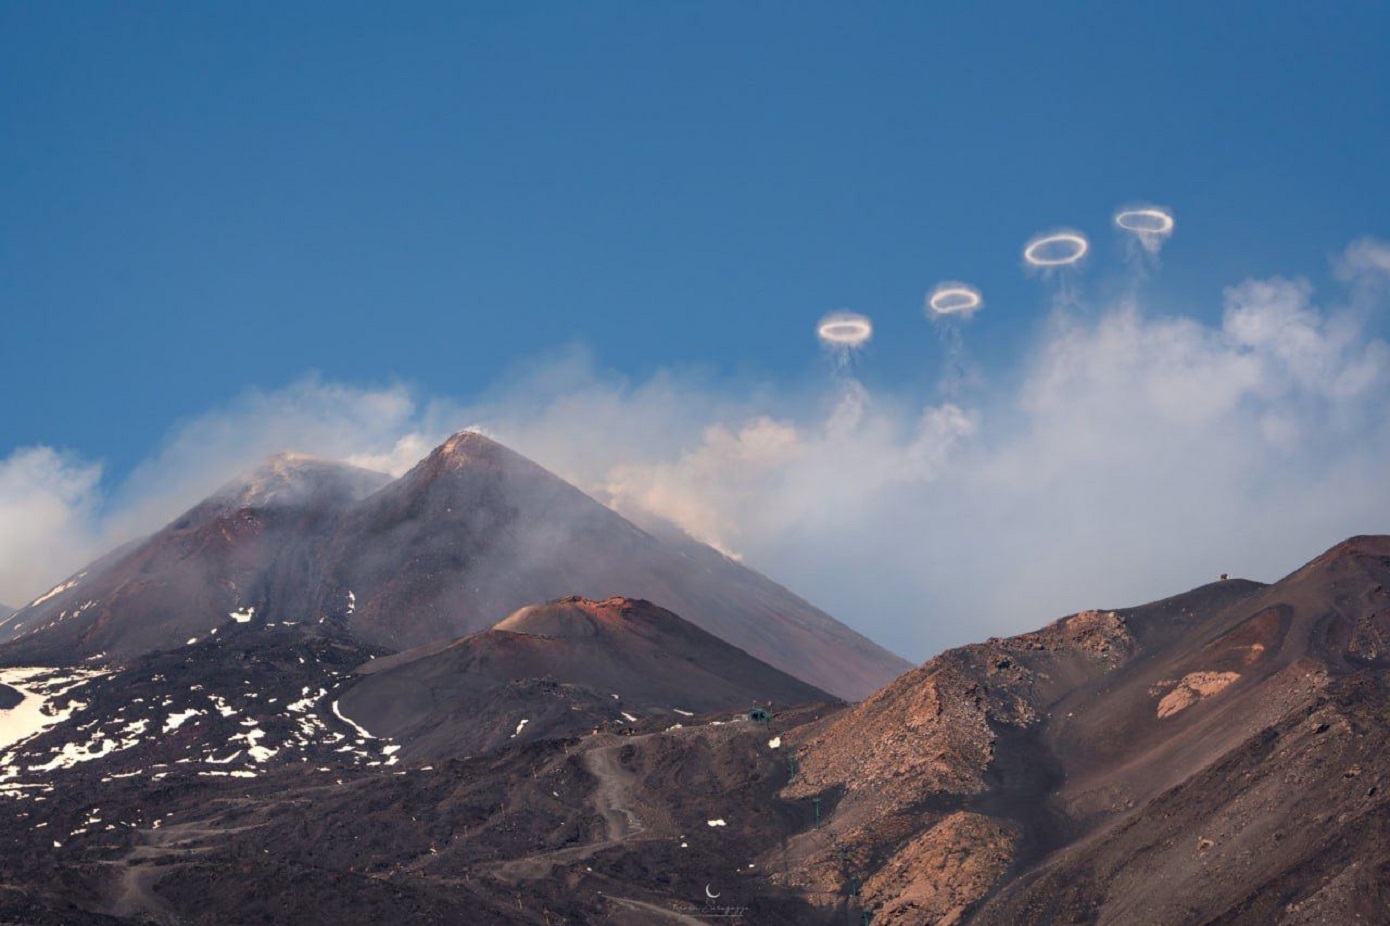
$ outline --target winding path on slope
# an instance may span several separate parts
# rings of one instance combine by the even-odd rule
[[[586,768],[597,779],[597,786],[591,796],[595,808],[604,819],[608,843],[624,842],[646,831],[646,826],[631,801],[631,794],[636,780],[635,775],[622,765],[620,754],[624,743],[589,750],[584,754],[583,761]]]
[[[123,858],[101,863],[119,870],[119,887],[109,912],[116,917],[141,917],[162,926],[179,922],[178,914],[154,889],[155,884],[176,867],[194,860],[197,856],[213,851],[230,835],[254,829],[261,825],[221,827],[215,826],[215,820],[200,820],[166,825],[159,828],[142,828],[136,832],[143,844],[132,846]]]
[[[582,861],[601,851],[630,842],[662,838],[654,835],[643,835],[648,827],[630,798],[637,777],[621,763],[621,750],[631,739],[616,744],[589,749],[583,753],[581,762],[597,783],[588,798],[604,822],[604,839],[582,845],[530,855],[500,863],[493,870],[496,875],[512,880],[530,880],[548,877],[556,865]]]

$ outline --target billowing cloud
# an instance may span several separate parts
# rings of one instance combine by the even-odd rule
[[[0,466],[0,601],[32,595],[102,544],[151,528],[272,451],[295,448],[399,473],[458,426],[477,425],[637,520],[666,519],[778,579],[852,625],[915,659],[964,641],[1021,630],[1080,607],[1121,607],[1182,590],[1226,572],[1271,580],[1348,534],[1390,530],[1390,414],[1383,399],[1390,384],[1390,348],[1371,333],[1390,283],[1390,247],[1368,240],[1350,247],[1334,267],[1345,291],[1320,305],[1309,282],[1282,278],[1248,281],[1225,290],[1221,313],[1153,314],[1133,299],[1104,308],[1057,314],[1022,359],[1026,375],[1007,393],[982,382],[976,407],[866,388],[841,375],[814,387],[722,382],[672,370],[638,383],[594,366],[581,350],[550,358],[472,402],[424,401],[401,386],[365,390],[310,378],[280,391],[249,393],[228,407],[181,426],[125,483],[101,491],[98,467],[42,449],[19,450]]]
[[[54,578],[66,567],[59,565],[55,574],[55,564],[76,565],[95,555],[99,549],[93,526],[100,495],[101,466],[43,447],[19,448],[0,463],[0,599],[13,607],[25,603],[26,597],[37,591],[40,583]]]
[[[913,657],[984,635],[1017,631],[1080,607],[1121,606],[1176,592],[1229,571],[1271,580],[1346,535],[1390,529],[1390,484],[1383,463],[1390,446],[1390,415],[1383,400],[1390,377],[1390,352],[1366,328],[1367,311],[1357,300],[1381,274],[1374,247],[1362,244],[1340,262],[1352,298],[1345,306],[1320,307],[1306,280],[1250,281],[1227,289],[1218,324],[1179,315],[1150,315],[1132,300],[1098,313],[1059,313],[1027,357],[1027,374],[1013,395],[991,396],[985,411],[866,393],[854,385],[824,405],[786,406],[780,414],[715,402],[703,391],[592,383],[547,405],[535,397],[490,411],[498,435],[639,519],[643,513],[664,517],[780,579],[834,613]],[[575,467],[562,421],[579,421],[605,452]]]

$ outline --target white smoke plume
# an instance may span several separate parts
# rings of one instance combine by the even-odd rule
[[[1026,355],[1021,385],[984,392],[975,406],[866,389],[842,378],[815,387],[719,382],[670,371],[638,383],[595,367],[581,351],[546,359],[537,375],[518,377],[473,402],[422,401],[403,388],[361,389],[310,379],[279,391],[253,393],[180,429],[122,486],[103,485],[97,466],[40,448],[15,451],[0,466],[0,600],[19,605],[116,540],[155,527],[241,469],[282,448],[352,459],[398,473],[456,428],[475,424],[637,520],[665,518],[772,576],[884,644],[918,660],[945,646],[1025,629],[1081,607],[1121,607],[1189,588],[1226,572],[1269,581],[1350,534],[1390,531],[1390,409],[1390,348],[1373,334],[1390,292],[1390,245],[1365,240],[1350,247],[1335,266],[1345,291],[1320,304],[1306,280],[1250,280],[1225,290],[1220,321],[1147,312],[1137,300],[1071,314],[1060,311]]]

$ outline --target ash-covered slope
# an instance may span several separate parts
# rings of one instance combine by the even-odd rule
[[[1374,906],[1383,918],[1385,888],[1377,873],[1390,867],[1387,803],[1390,690],[1390,537],[1360,537],[1340,545],[1273,586],[1225,581],[1137,609],[1076,614],[1036,633],[963,648],[939,656],[825,726],[798,733],[804,770],[785,795],[835,794],[836,808],[826,826],[837,850],[818,839],[795,839],[790,880],[811,891],[842,882],[846,862],[863,881],[863,902],[875,910],[874,923],[934,923],[946,916],[965,922],[1347,922]]]
[[[670,724],[710,711],[834,701],[832,696],[779,671],[650,602],[619,598],[595,601],[574,597],[520,609],[491,628],[446,644],[437,644],[367,663],[359,671],[364,677],[341,697],[340,710],[367,729],[403,744],[403,758],[436,758],[478,753],[509,742],[576,734],[662,715]]]
[[[356,501],[389,482],[389,477],[359,468],[295,454],[283,454],[223,488],[150,538],[119,548],[15,613],[0,629],[0,641],[11,641],[0,652],[0,661],[12,665],[59,665],[91,657],[119,662],[157,649],[177,647],[233,619],[259,622],[270,609],[280,610],[284,620],[304,620],[303,589],[316,587],[322,568],[320,556],[344,512]]]
[[[594,599],[622,596],[650,600],[752,655],[815,686],[845,698],[861,697],[907,669],[907,664],[773,582],[700,543],[661,541],[534,463],[479,434],[465,431],[451,438],[398,481],[355,507],[338,533],[329,556],[332,565],[319,610],[341,615],[363,639],[399,650],[488,628],[501,615],[535,602],[576,595]]]
[[[651,600],[770,664],[840,697],[861,697],[910,666],[761,575],[689,539],[654,538],[546,470],[481,435],[465,432],[454,436],[398,481],[357,468],[286,454],[218,493],[149,539],[114,552],[11,616],[1,627],[0,665],[60,665],[95,657],[112,662],[180,645],[229,621],[341,622],[362,643],[401,650],[486,629],[501,615],[528,604],[575,594],[601,599],[619,594]]]
[[[440,660],[449,684],[449,647],[371,662],[376,671],[346,675],[357,645],[334,622],[287,627],[233,625],[181,651],[158,653],[118,674],[4,677],[72,716],[8,751],[0,793],[1,921],[43,923],[222,921],[369,923],[393,916],[419,921],[513,924],[745,921],[771,924],[890,923],[1385,923],[1390,865],[1390,537],[1348,540],[1275,585],[1225,581],[1139,608],[1076,613],[1036,632],[945,652],[856,707],[821,704],[776,712],[769,730],[732,712],[670,720],[660,716],[567,738],[517,739],[468,759],[409,761],[403,748],[353,729],[348,688]],[[478,639],[583,640],[602,631],[589,607],[528,610]],[[478,651],[515,658],[504,646]]]

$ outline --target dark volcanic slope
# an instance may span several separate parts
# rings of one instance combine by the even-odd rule
[[[0,627],[0,665],[54,665],[93,657],[122,660],[157,649],[175,647],[233,619],[344,623],[361,642],[400,650],[485,629],[499,616],[530,603],[576,594],[599,599],[621,594],[651,600],[772,665],[841,697],[862,697],[910,666],[761,575],[688,538],[657,539],[540,467],[480,435],[466,432],[453,437],[398,481],[356,468],[285,455],[204,502],[158,534],[107,556],[23,609]]]
[[[31,923],[265,922],[272,923],[477,922],[529,925],[738,921],[774,924],[888,923],[1329,924],[1386,922],[1390,901],[1390,537],[1353,538],[1275,585],[1225,581],[1134,609],[1076,613],[1036,632],[945,652],[857,706],[817,705],[780,710],[767,727],[728,715],[641,719],[575,738],[515,739],[473,758],[410,762],[403,747],[353,728],[348,687],[440,665],[426,684],[456,684],[451,658],[498,676],[536,657],[507,643],[574,646],[609,633],[610,605],[575,602],[523,611],[498,629],[409,657],[379,657],[364,676],[346,668],[367,655],[340,625],[235,625],[181,650],[153,654],[120,671],[4,669],[0,681],[51,706],[47,730],[23,739],[24,700],[3,718],[15,740],[0,751],[0,921]]]
[[[497,617],[531,603],[574,595],[601,599],[619,595],[650,600],[770,664],[841,697],[861,697],[907,669],[907,664],[766,578],[700,544],[662,542],[546,470],[479,434],[464,431],[450,439],[401,479],[354,508],[337,537],[330,558],[334,564],[320,609],[340,613],[363,639],[401,649],[488,628]]]
[[[435,644],[363,665],[364,678],[342,696],[340,710],[367,729],[404,744],[403,758],[434,758],[481,752],[513,740],[525,741],[633,722],[654,714],[676,723],[695,714],[771,703],[786,705],[835,700],[831,696],[764,663],[652,603],[619,598],[598,601],[570,598],[520,609],[490,629],[444,645]]]
[[[1390,662],[1390,537],[1362,537],[1340,545],[1274,586],[1226,581],[1141,608],[1073,615],[1037,633],[958,649],[930,661],[821,730],[806,731],[804,772],[788,796],[843,789],[828,829],[865,879],[864,895],[878,923],[928,923],[949,915],[980,922],[1346,922],[1360,892],[1390,865],[1390,839],[1365,839],[1366,833],[1385,833],[1386,723],[1390,700],[1384,670]],[[805,861],[791,879],[812,889],[840,878],[841,858],[808,840],[797,850]]]
[[[319,553],[349,505],[390,481],[386,476],[358,468],[294,454],[282,454],[225,487],[150,538],[115,551],[15,613],[0,630],[0,641],[13,640],[0,654],[3,664],[55,665],[94,656],[120,661],[161,648],[172,648],[232,621],[232,611],[259,624],[267,612],[282,604],[280,619],[304,620],[304,612],[296,606],[306,588],[315,586],[320,570]]]

